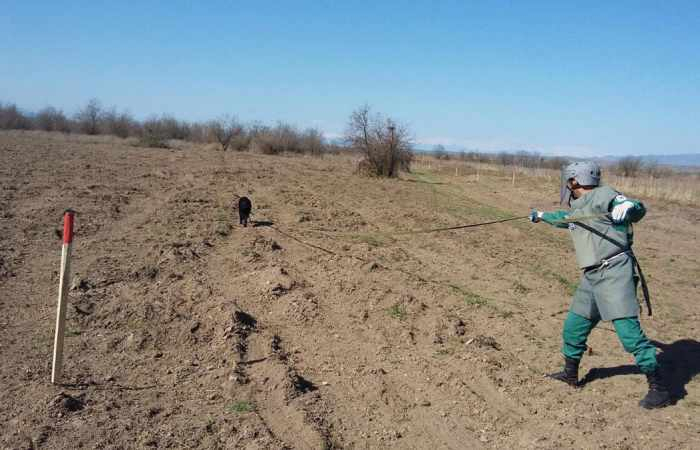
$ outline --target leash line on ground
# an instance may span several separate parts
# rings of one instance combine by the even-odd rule
[[[430,233],[448,231],[472,228],[502,223],[529,218],[529,214],[528,216],[521,216],[478,223],[428,229],[402,231],[396,230],[397,231],[355,232],[333,231],[326,230],[310,229],[305,231],[331,235],[359,235],[370,234],[391,236],[395,236],[419,234],[426,234]]]

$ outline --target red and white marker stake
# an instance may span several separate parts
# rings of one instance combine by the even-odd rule
[[[65,330],[66,307],[68,290],[70,267],[70,261],[73,233],[74,212],[68,209],[64,214],[64,225],[63,240],[59,287],[58,301],[53,358],[51,381],[54,384],[58,383],[61,375],[63,362],[63,349]]]

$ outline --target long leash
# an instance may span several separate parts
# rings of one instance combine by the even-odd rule
[[[308,229],[303,231],[325,234],[342,235],[363,235],[367,234],[393,236],[420,234],[449,231],[479,227],[502,223],[529,218],[529,214],[528,216],[520,216],[478,223],[427,229],[420,229],[403,231],[397,230],[393,231],[343,232],[315,229]]]
[[[525,216],[519,216],[478,223],[427,229],[420,229],[403,231],[399,230],[389,231],[373,231],[351,232],[314,229],[307,229],[303,231],[325,234],[342,235],[362,235],[367,234],[393,236],[420,234],[458,230],[485,226],[503,223],[518,220],[529,219],[529,215]],[[556,223],[575,223],[579,221],[596,219],[601,218],[606,216],[606,214],[594,214],[596,215],[579,216],[552,221]]]
[[[503,219],[479,223],[462,225],[447,227],[429,229],[408,231],[404,232],[396,232],[390,233],[395,235],[418,234],[438,232],[478,227],[502,223],[529,218],[529,216],[520,216],[518,217],[514,217]]]

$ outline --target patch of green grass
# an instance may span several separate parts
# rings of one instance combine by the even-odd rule
[[[468,305],[473,306],[484,306],[488,304],[488,300],[487,299],[476,294],[471,293],[471,294],[464,296],[464,300]]]
[[[488,299],[480,295],[467,290],[457,285],[450,285],[451,288],[462,296],[466,304],[472,306],[484,306],[488,304]]]
[[[66,337],[73,337],[80,336],[82,333],[82,331],[78,330],[67,330],[66,333]]]
[[[362,235],[357,235],[356,238],[359,242],[367,243],[369,245],[373,247],[379,247],[383,245],[384,244],[383,240],[379,237],[375,235],[367,234],[360,234]]]
[[[430,184],[437,184],[440,182],[435,175],[426,171],[420,171],[414,170],[410,173],[415,177],[413,177],[415,181]]]
[[[227,406],[226,409],[228,412],[240,414],[251,412],[254,410],[254,406],[251,402],[245,401],[239,401],[234,403]]]
[[[566,288],[569,295],[573,295],[576,291],[578,288],[579,283],[577,282],[572,282],[563,276],[557,273],[552,273],[552,274],[556,280]]]
[[[403,320],[407,317],[407,313],[405,307],[400,304],[396,304],[394,305],[388,309],[388,314],[392,317],[396,319]]]
[[[579,281],[570,281],[569,279],[558,272],[556,272],[540,265],[534,265],[529,267],[534,272],[542,276],[547,277],[553,279],[563,286],[567,291],[568,295],[572,296],[577,290],[579,286]]]
[[[434,357],[443,357],[452,354],[452,353],[453,352],[448,349],[442,348],[435,351]]]

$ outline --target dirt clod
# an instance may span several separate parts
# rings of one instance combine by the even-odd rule
[[[75,276],[70,287],[70,291],[78,291],[85,292],[90,289],[94,288],[94,284],[87,279],[79,276]]]
[[[474,343],[483,348],[491,348],[500,351],[502,346],[496,341],[496,339],[490,336],[479,335],[474,338]]]
[[[62,392],[52,399],[50,403],[50,408],[55,412],[60,413],[64,415],[70,413],[82,410],[85,406],[83,402],[77,398],[74,397],[63,392]]]

